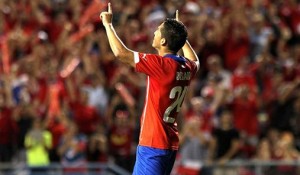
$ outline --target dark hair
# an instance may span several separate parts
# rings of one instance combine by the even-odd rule
[[[187,37],[187,30],[183,23],[180,22],[174,19],[167,18],[163,23],[163,27],[161,29],[161,37],[166,39],[169,50],[175,53],[177,53],[184,45],[186,41]]]

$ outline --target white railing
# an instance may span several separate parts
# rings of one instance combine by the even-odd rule
[[[66,169],[71,168],[63,165],[59,163],[52,163],[46,167],[36,167],[41,172],[37,171],[31,172],[31,168],[36,168],[34,167],[29,167],[23,163],[0,163],[0,175],[130,175],[131,173],[125,170],[114,164],[108,163],[109,164],[101,163],[89,163],[84,166],[75,166],[79,170],[77,171],[68,172]],[[300,161],[269,161],[247,160],[234,160],[222,165],[213,164],[207,165],[203,165],[199,171],[201,175],[202,175],[201,171],[205,170],[206,175],[213,175],[215,170],[217,169],[222,172],[223,169],[225,171],[229,169],[236,175],[300,175]],[[181,175],[180,173],[175,175]],[[230,173],[225,175],[231,175]],[[74,167],[70,167],[74,169]]]
[[[216,175],[214,174],[223,175],[300,175],[300,160],[290,161],[281,161],[273,160],[269,161],[249,160],[234,160],[225,164],[219,165],[221,164],[201,164],[201,166],[181,166],[179,163],[175,168],[173,175],[181,175],[183,174],[188,175],[192,174],[203,175]]]
[[[57,163],[51,163],[50,165],[42,167],[28,167],[26,164],[22,163],[0,163],[0,175],[130,175],[131,173],[125,170],[114,164],[108,163],[89,163],[83,166],[69,167],[61,165],[63,164]]]

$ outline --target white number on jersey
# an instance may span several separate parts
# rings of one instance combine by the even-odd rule
[[[169,96],[170,99],[176,99],[166,110],[164,114],[164,116],[163,120],[167,123],[173,123],[175,122],[175,118],[169,116],[172,110],[175,110],[176,107],[176,112],[179,112],[181,108],[182,104],[183,101],[188,88],[186,85],[183,89],[181,86],[177,86],[173,88],[172,89]]]

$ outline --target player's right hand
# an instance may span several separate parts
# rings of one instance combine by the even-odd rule
[[[111,3],[108,3],[108,11],[101,12],[100,16],[100,20],[101,19],[104,26],[110,24],[112,24],[112,16],[113,16],[112,12]]]

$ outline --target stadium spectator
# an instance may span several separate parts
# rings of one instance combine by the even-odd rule
[[[89,139],[87,147],[87,160],[91,162],[108,162],[109,157],[107,156],[109,155],[108,148],[109,150],[108,140],[104,124],[99,124],[96,131]]]
[[[217,164],[223,165],[232,160],[236,157],[239,151],[240,147],[240,136],[238,130],[234,127],[233,123],[232,114],[228,111],[223,111],[220,117],[220,122],[218,127],[212,131],[212,137],[209,144],[208,160],[213,163],[214,162]],[[222,167],[214,167],[213,174],[216,175],[222,174],[227,175],[235,175],[237,172],[235,168],[228,167],[224,167],[220,166]]]
[[[230,104],[230,109],[232,112],[233,117],[233,121],[235,128],[239,131],[240,135],[241,138],[244,143],[243,146],[242,146],[247,157],[249,157],[253,156],[258,140],[259,133],[258,112],[258,102],[255,94],[250,92],[249,87],[246,85],[239,85],[235,90],[234,95],[233,93],[233,98]]]
[[[86,171],[87,173],[86,160],[86,149],[87,139],[85,135],[78,133],[78,129],[76,124],[69,120],[69,124],[67,130],[63,135],[61,139],[60,144],[58,148],[58,153],[61,157],[61,161],[62,165],[64,168],[64,172],[67,174],[78,173],[82,173],[83,175]]]
[[[213,115],[214,115],[210,109],[210,103],[203,97],[202,97],[196,96],[198,97],[193,97],[190,99],[190,103],[188,108],[183,110],[183,112],[182,113],[184,118],[182,119],[184,120],[183,125],[185,125],[185,122],[189,121],[191,119],[197,118],[201,121],[199,125],[200,132],[207,133],[207,134],[211,133],[212,130],[214,126],[213,119]]]
[[[254,61],[255,57],[263,52],[264,52],[265,49],[268,49],[270,41],[270,39],[273,34],[271,30],[266,24],[264,16],[260,13],[255,13],[255,11],[250,22],[249,34],[250,42],[250,52],[249,57],[252,63]]]
[[[296,161],[300,159],[300,154],[298,150],[296,150],[295,144],[295,140],[293,134],[290,132],[282,132],[276,145],[274,151],[274,159],[278,159],[288,161],[292,161],[296,160]],[[297,174],[297,168],[292,166],[284,165],[280,166],[279,165],[276,169],[276,172],[273,174],[280,174],[293,175]]]
[[[16,148],[18,132],[17,124],[14,117],[14,108],[12,100],[12,95],[10,87],[11,83],[11,82],[8,75],[4,75],[2,78],[0,89],[0,142],[0,161],[3,162],[9,162],[11,161],[14,154],[15,148]]]
[[[96,130],[98,124],[101,120],[101,118],[97,110],[94,106],[88,104],[88,93],[85,89],[79,88],[75,89],[70,79],[68,81],[67,79],[68,86],[67,84],[70,102],[69,107],[70,107],[70,111],[73,118],[73,120],[76,124],[78,128],[78,132],[87,136],[89,136],[93,134]],[[75,97],[76,93],[79,96]],[[79,87],[81,86],[76,86]]]
[[[62,137],[67,130],[69,122],[69,121],[66,114],[63,112],[61,112],[61,114],[56,116],[55,119],[50,118],[46,118],[45,124],[47,129],[51,132],[52,136],[52,147],[50,151],[50,161],[53,162],[60,162],[61,158],[58,152],[58,150]]]
[[[108,151],[110,156],[116,164],[131,172],[133,170],[133,166],[135,158],[135,145],[137,145],[135,138],[134,130],[136,129],[136,119],[135,106],[131,105],[126,97],[121,93],[125,91],[119,90],[117,85],[116,87],[118,93],[112,96],[110,106],[108,109],[108,118],[107,122],[108,126]]]
[[[291,122],[293,107],[296,97],[295,95],[299,89],[299,82],[295,81],[289,82],[290,83],[281,80],[277,80],[280,81],[278,85],[276,87],[278,97],[273,101],[272,105],[273,105],[272,111],[270,115],[270,126],[274,128],[282,131],[291,129]],[[281,77],[282,79],[282,74]]]
[[[37,118],[37,114],[35,112],[33,108],[33,105],[27,104],[21,104],[15,109],[15,113],[14,114],[17,125],[18,131],[18,135],[17,139],[18,143],[18,147],[19,151],[16,153],[17,157],[16,156],[17,161],[24,161],[26,160],[25,149],[25,137],[26,135],[29,131],[30,130],[34,119]],[[52,153],[49,153],[49,157],[51,154]]]
[[[258,144],[258,146],[256,150],[255,155],[254,154],[253,159],[256,161],[260,161],[265,162],[272,161],[273,159],[273,155],[270,143],[268,139],[266,138],[262,138]],[[272,171],[272,167],[267,166],[262,168],[262,173],[265,174],[273,174]]]
[[[180,161],[177,165],[176,170],[177,168],[177,173],[181,174],[190,173],[190,174],[195,173],[199,173],[203,174],[204,173],[202,168],[203,164],[207,162],[208,156],[208,143],[210,138],[210,134],[201,129],[204,123],[203,122],[203,118],[196,116],[192,117],[191,117],[185,122],[182,133],[180,136],[180,140],[181,148],[179,152],[179,159],[176,161]]]
[[[253,158],[260,161],[270,161],[272,159],[272,155],[270,143],[266,138],[262,138],[264,139],[261,139],[259,143],[254,157]]]
[[[28,164],[30,168],[32,173],[46,173],[47,169],[47,166],[50,164],[49,151],[52,147],[52,136],[50,132],[44,129],[44,124],[41,119],[37,118],[35,118],[32,124],[32,127],[30,131],[26,134],[25,139],[25,144],[27,160],[27,164]]]
[[[226,70],[223,66],[222,60],[220,56],[216,55],[211,55],[210,57],[209,55],[207,62],[208,60],[207,66],[208,64],[208,73],[207,77],[216,77],[218,78],[220,82],[219,85],[226,90],[226,94],[231,88],[231,81],[232,75],[230,71]]]
[[[97,110],[98,115],[101,116],[102,120],[103,120],[105,114],[108,107],[108,101],[109,99],[107,90],[104,83],[105,79],[104,81],[103,75],[99,74],[95,74],[93,75],[89,75],[87,78],[88,84],[85,85],[81,88],[86,91],[88,96],[88,105],[96,108]]]

